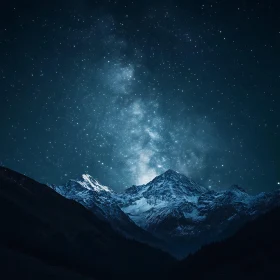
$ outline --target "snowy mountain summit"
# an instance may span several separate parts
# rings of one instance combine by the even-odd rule
[[[199,248],[204,244],[230,236],[246,222],[279,205],[280,191],[276,191],[272,193],[264,193],[254,196],[250,195],[243,189],[236,185],[224,191],[214,191],[200,185],[184,175],[172,170],[167,170],[166,172],[156,177],[150,182],[144,185],[131,187],[120,193],[116,193],[108,187],[103,186],[89,175],[83,175],[77,180],[70,180],[65,186],[50,186],[56,191],[67,198],[77,201],[96,214],[102,219],[107,221],[118,231],[129,238],[135,239],[163,249],[178,257],[183,257]]]
[[[198,195],[206,191],[207,189],[197,184],[189,178],[173,170],[169,170],[161,175],[154,178],[151,182],[147,184],[150,194],[153,189],[155,196],[162,195],[166,194],[166,199],[170,198],[174,199],[174,198],[178,199],[183,196],[187,201],[189,196]]]

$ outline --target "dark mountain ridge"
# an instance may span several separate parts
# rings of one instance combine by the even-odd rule
[[[118,278],[127,279],[136,271],[135,279],[141,279],[147,274],[152,275],[158,272],[160,265],[172,262],[172,258],[160,251],[135,241],[124,238],[113,230],[109,224],[101,220],[77,202],[66,199],[50,188],[27,177],[6,168],[0,167],[0,213],[1,221],[0,240],[1,262],[6,264],[1,269],[1,279],[14,279],[18,277],[29,279],[35,279],[35,275],[40,279],[52,279],[58,277],[71,279],[88,278],[107,279]],[[21,265],[13,263],[16,258]],[[39,271],[35,271],[40,263]]]
[[[170,271],[167,279],[175,278],[182,279],[199,279],[203,280],[226,279],[232,280],[239,279],[278,279],[280,260],[280,207],[277,207],[254,220],[249,222],[234,235],[228,239],[202,247],[198,252],[184,260],[175,264],[175,265]]]

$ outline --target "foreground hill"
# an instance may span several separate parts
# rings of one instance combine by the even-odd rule
[[[153,276],[158,273],[159,265],[168,266],[173,260],[167,254],[135,241],[126,239],[114,231],[109,224],[101,220],[77,202],[66,199],[50,188],[27,177],[6,168],[0,167],[0,217],[1,221],[0,238],[0,279],[117,279],[130,279],[132,274],[134,279],[142,279],[147,275]]]
[[[220,280],[225,279],[229,280],[266,279],[279,279],[280,255],[280,208],[276,208],[248,223],[233,236],[221,242],[212,244],[204,247],[198,252],[184,260],[178,263],[172,268],[167,276],[167,279],[173,279]]]

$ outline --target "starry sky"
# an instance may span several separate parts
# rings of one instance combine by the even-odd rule
[[[280,180],[280,91],[280,2],[275,0],[251,1],[210,0],[170,1],[137,0],[63,1],[12,1],[4,4],[0,11],[0,110],[1,114],[0,163],[43,182],[59,184],[87,172],[104,184],[118,191],[135,184],[143,184],[170,168],[183,173],[210,188],[224,189],[236,183],[253,193],[279,188]]]

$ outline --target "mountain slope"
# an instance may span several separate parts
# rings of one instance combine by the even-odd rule
[[[166,279],[174,278],[183,279],[196,279],[200,280],[225,279],[233,280],[238,279],[278,279],[280,260],[280,208],[276,208],[248,223],[243,227],[233,236],[221,242],[212,244],[204,247],[199,251],[185,260],[175,264],[173,268],[167,275]]]
[[[133,220],[120,208],[117,198],[117,194],[115,193],[109,188],[100,184],[97,180],[93,179],[90,175],[85,174],[76,180],[70,180],[65,186],[60,186],[50,185],[50,187],[63,196],[69,199],[76,201],[84,206],[101,219],[110,223],[113,228],[119,233],[128,238],[133,239],[150,244],[156,247],[163,247],[163,241],[162,241],[135,224]]]
[[[160,251],[134,241],[125,238],[118,234],[105,222],[101,220],[81,205],[74,201],[66,199],[48,187],[20,174],[0,166],[0,217],[1,221],[0,238],[0,248],[1,266],[0,273],[1,279],[16,279],[20,272],[28,279],[52,279],[56,278],[63,279],[110,279],[118,277],[124,279],[130,278],[130,273],[137,271],[136,279],[141,279],[147,274],[152,275],[158,273],[159,265],[164,264],[166,265],[173,261],[170,257]],[[18,273],[12,270],[13,266],[18,269]]]

